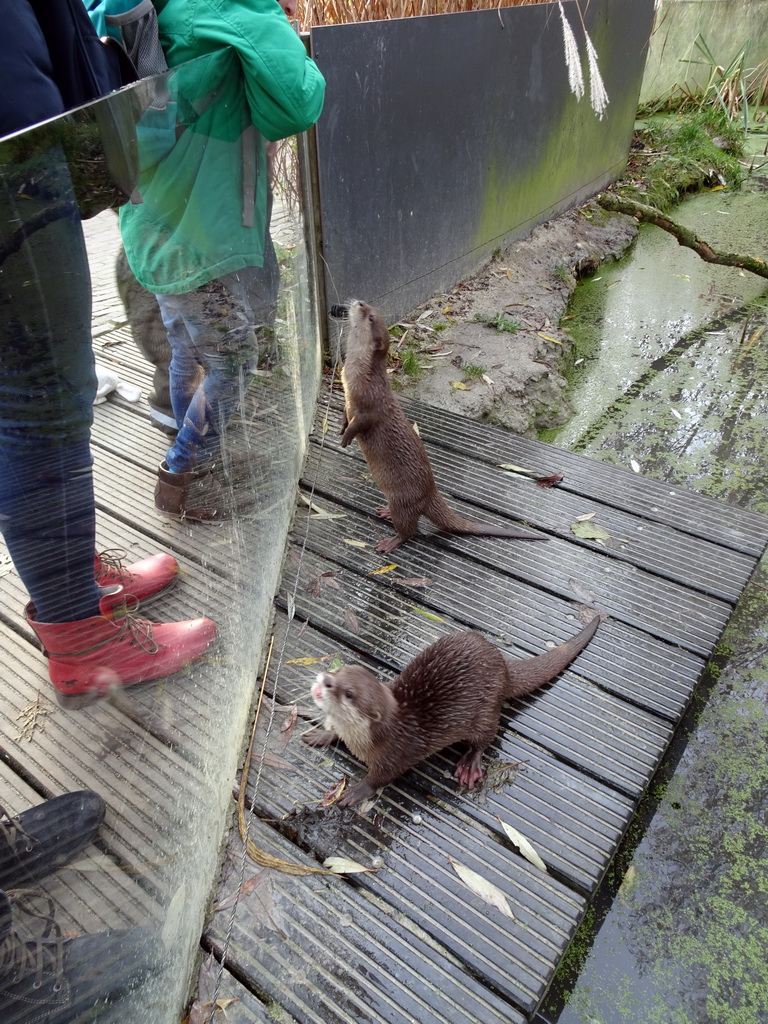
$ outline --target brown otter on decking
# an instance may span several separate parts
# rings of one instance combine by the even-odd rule
[[[341,445],[346,448],[353,439],[357,439],[375,482],[385,494],[389,504],[378,513],[390,519],[397,532],[396,537],[380,541],[375,548],[380,552],[390,552],[416,534],[420,515],[428,518],[440,529],[454,533],[492,536],[530,540],[547,540],[513,528],[499,527],[465,519],[451,509],[437,489],[424,445],[403,412],[391,389],[386,372],[386,360],[390,339],[382,317],[375,308],[355,299],[347,306],[334,306],[331,312],[337,316],[348,315],[350,327],[342,376],[345,394],[345,411],[342,429]]]
[[[431,754],[457,742],[469,742],[469,750],[459,760],[454,776],[470,789],[483,778],[482,755],[497,734],[503,701],[530,693],[559,674],[590,641],[600,621],[597,615],[579,634],[554,649],[530,659],[516,660],[506,658],[501,651],[477,632],[469,631],[447,635],[426,648],[388,686],[363,667],[352,665],[319,674],[311,690],[315,702],[325,715],[324,727],[308,731],[303,740],[312,746],[325,746],[339,739],[370,769],[363,781],[345,792],[337,803],[348,807],[368,797]]]

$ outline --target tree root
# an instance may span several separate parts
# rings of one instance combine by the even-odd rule
[[[692,231],[673,221],[658,209],[611,193],[602,193],[597,198],[598,204],[607,211],[626,214],[640,221],[653,224],[667,231],[675,237],[680,245],[691,248],[705,261],[709,263],[741,268],[764,278],[768,278],[768,264],[763,260],[744,255],[721,252],[712,248],[707,242],[700,238]]]

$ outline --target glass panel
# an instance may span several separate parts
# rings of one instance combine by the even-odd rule
[[[238,87],[239,66],[225,50],[0,142],[0,470],[0,513],[5,543],[0,553],[0,613],[4,678],[0,714],[0,802],[11,815],[41,804],[42,820],[25,819],[41,857],[4,867],[3,839],[20,835],[4,818],[0,825],[0,943],[17,949],[54,927],[31,912],[47,914],[66,937],[63,975],[70,983],[74,1009],[110,996],[114,1006],[98,1019],[154,1024],[180,1020],[223,836],[233,808],[231,792],[255,690],[320,372],[320,353],[310,293],[295,139],[282,142],[273,155],[271,238],[262,268],[239,266],[241,228],[257,208],[253,231],[259,233],[257,197],[246,187],[234,221],[202,165],[214,153],[225,172],[247,182],[262,145],[251,129],[223,139],[210,133],[205,110],[218,90]],[[175,472],[156,507],[153,495],[172,438],[152,424],[170,426],[185,403],[202,416],[187,440],[206,456],[196,472]],[[135,270],[164,259],[168,287],[162,316],[156,295],[139,284],[123,252],[116,208],[122,205],[121,224]],[[233,238],[215,283],[195,290],[210,235]],[[78,805],[71,820],[45,798],[86,788],[106,801],[105,820],[98,828],[98,807]],[[182,316],[189,340],[174,349],[185,380],[168,388],[168,331],[182,333]],[[160,626],[203,616],[215,622],[218,639],[208,648],[211,628],[199,623],[169,637]],[[180,567],[163,561],[128,577],[120,568],[159,552],[172,553]],[[181,486],[186,509],[214,509],[212,522],[170,515]],[[89,609],[96,547],[101,558],[101,616]],[[200,364],[219,377],[216,394],[198,391]],[[180,308],[173,290],[181,281],[196,300]],[[121,686],[145,667],[161,679]],[[116,582],[129,597],[127,615]],[[196,659],[178,671],[182,654]],[[12,1019],[26,1022],[23,1006]]]

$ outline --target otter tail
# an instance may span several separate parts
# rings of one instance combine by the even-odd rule
[[[440,493],[436,492],[434,497],[430,501],[423,513],[426,517],[440,529],[448,532],[469,535],[502,537],[534,541],[544,541],[550,539],[544,536],[535,535],[513,527],[501,527],[465,519],[448,506]]]
[[[579,634],[546,653],[527,659],[514,659],[505,657],[509,681],[505,696],[509,698],[523,696],[533,691],[562,672],[587,645],[594,635],[599,624],[600,616],[596,615],[582,630]]]

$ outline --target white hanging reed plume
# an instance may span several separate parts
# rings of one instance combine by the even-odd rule
[[[600,119],[604,117],[604,112],[609,100],[598,66],[597,55],[593,43],[584,28],[587,47],[588,61],[590,80],[590,101],[593,109]]]
[[[564,13],[562,3],[558,0],[558,5],[562,23],[566,65],[568,73],[569,87],[575,96],[580,100],[584,92],[584,85],[582,67],[577,44],[573,31]]]

